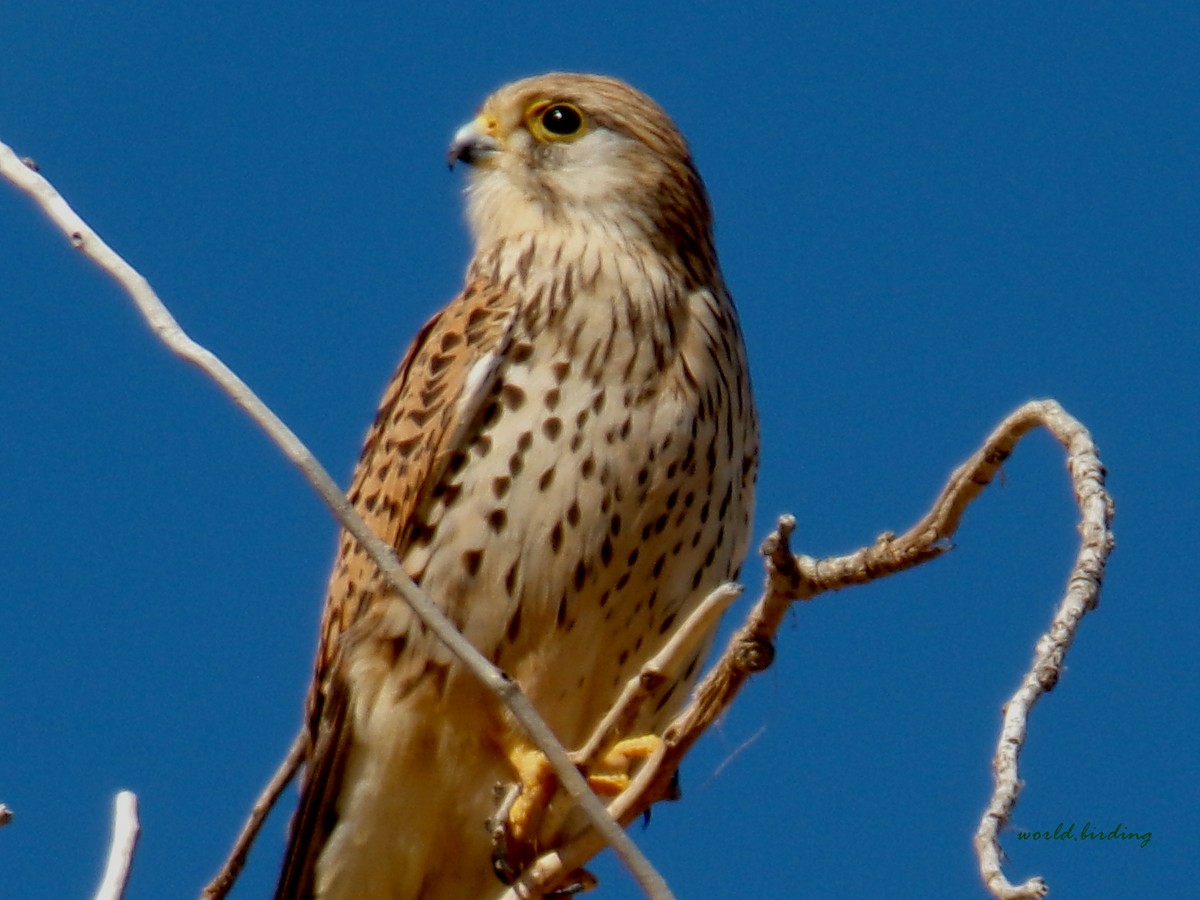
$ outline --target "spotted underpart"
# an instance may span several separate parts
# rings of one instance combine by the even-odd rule
[[[756,417],[737,317],[715,262],[708,203],[682,139],[654,103],[619,82],[587,76],[545,76],[502,89],[486,106],[507,139],[498,162],[475,173],[470,208],[478,246],[463,293],[422,328],[388,388],[350,488],[350,498],[376,532],[395,547],[404,567],[482,653],[517,681],[568,749],[580,745],[628,681],[711,589],[735,576],[748,545],[758,450]],[[314,745],[278,896],[453,898],[498,894],[484,822],[495,806],[493,785],[514,780],[510,759],[523,740],[506,713],[422,626],[387,587],[354,540],[343,535],[330,584],[308,717]],[[519,125],[506,123],[544,94],[577,105],[593,131],[555,156],[525,150]],[[699,668],[699,656],[636,725],[639,732],[659,730],[682,702]],[[615,207],[606,197],[573,204],[571,191],[596,195],[587,178],[618,180],[629,170],[629,190]],[[550,845],[578,825],[560,797],[538,838]],[[592,153],[590,165],[571,177],[570,152]]]

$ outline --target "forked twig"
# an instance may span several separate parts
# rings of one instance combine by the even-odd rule
[[[1106,561],[1114,543],[1110,527],[1113,505],[1104,487],[1104,470],[1089,432],[1054,400],[1030,401],[1001,422],[976,453],[954,471],[930,511],[902,536],[883,535],[873,544],[845,556],[818,559],[790,553],[789,540],[796,521],[785,515],[761,547],[768,568],[764,593],[694,693],[688,705],[665,731],[663,744],[638,772],[629,788],[609,803],[612,817],[627,825],[670,791],[674,773],[693,744],[733,701],[748,676],[769,666],[774,656],[774,638],[791,601],[811,599],[824,592],[878,579],[919,565],[945,552],[967,506],[989,483],[1021,438],[1038,425],[1050,431],[1068,452],[1067,462],[1080,512],[1081,546],[1064,595],[1048,632],[1038,641],[1033,666],[1004,710],[1004,722],[993,765],[997,784],[975,839],[981,874],[994,897],[1016,900],[1045,896],[1045,882],[1036,877],[1014,888],[1000,870],[999,832],[1007,825],[1020,789],[1017,761],[1026,737],[1026,718],[1034,703],[1057,682],[1064,658],[1085,613],[1096,607]],[[590,830],[536,860],[503,898],[536,898],[565,884],[605,844]],[[605,721],[633,721],[646,694],[627,691],[617,703],[635,706],[611,710]]]

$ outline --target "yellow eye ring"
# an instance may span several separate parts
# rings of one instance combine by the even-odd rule
[[[539,141],[572,141],[583,135],[587,129],[586,120],[581,110],[572,103],[557,101],[543,101],[532,104],[526,111],[524,118],[526,126],[532,135]]]

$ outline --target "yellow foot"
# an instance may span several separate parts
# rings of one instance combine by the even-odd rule
[[[509,833],[516,841],[529,842],[536,838],[545,811],[558,787],[558,779],[545,756],[537,749],[520,745],[509,751],[509,759],[516,773],[520,792],[508,813]],[[653,733],[617,741],[599,760],[597,768],[608,771],[587,774],[588,783],[596,793],[602,796],[615,796],[627,788],[630,782],[629,771],[635,762],[647,759],[662,745],[662,739]]]
[[[558,778],[543,753],[533,748],[517,744],[506,752],[517,778],[517,783],[511,786],[501,801],[497,815],[487,823],[492,836],[492,866],[499,879],[506,884],[513,884],[521,873],[535,858],[539,834],[544,816],[558,786]]]
[[[521,747],[512,749],[509,758],[516,772],[521,791],[509,811],[508,819],[510,836],[518,842],[531,843],[536,839],[543,816],[558,786],[558,778],[544,754],[535,748]]]
[[[631,780],[628,773],[635,762],[647,759],[662,746],[662,739],[653,733],[641,736],[623,739],[612,746],[599,760],[599,767],[615,771],[604,774],[588,774],[587,779],[589,784],[599,796],[616,796],[628,788]]]
[[[558,788],[558,778],[544,754],[535,748],[519,744],[510,748],[507,755],[516,775],[517,784],[514,798],[511,791],[493,825],[494,865],[502,880],[509,883],[532,858],[547,811]],[[662,745],[662,738],[649,734],[618,741],[596,761],[596,767],[602,772],[585,774],[589,785],[599,796],[615,797],[628,788],[630,781],[629,771],[635,763],[651,756]]]
[[[627,738],[619,741],[610,748],[601,758],[601,766],[605,768],[628,771],[634,762],[646,760],[655,753],[662,745],[662,738],[654,734],[648,734],[640,736]]]

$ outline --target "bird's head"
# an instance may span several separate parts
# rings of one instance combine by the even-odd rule
[[[448,154],[451,166],[460,161],[472,165],[467,214],[479,247],[527,233],[563,229],[587,238],[593,234],[654,249],[657,253],[677,257],[690,269],[699,260],[712,258],[712,219],[708,199],[684,138],[661,107],[650,98],[619,80],[594,75],[555,73],[520,80],[500,88],[486,100],[475,118],[456,132]]]

